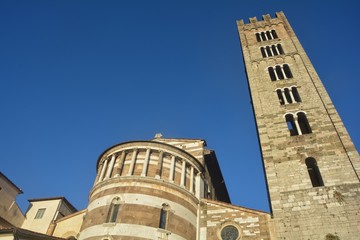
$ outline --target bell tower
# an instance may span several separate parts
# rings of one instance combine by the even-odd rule
[[[277,12],[275,19],[266,14],[261,21],[250,17],[250,22],[245,24],[243,20],[237,22],[250,93],[251,97],[265,172],[274,226],[274,239],[285,239],[289,240],[304,239],[358,239],[360,234],[360,158],[334,106],[321,81],[283,12]]]

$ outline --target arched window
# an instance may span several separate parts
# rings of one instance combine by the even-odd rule
[[[282,91],[281,89],[278,89],[276,90],[279,101],[281,105],[284,105],[285,104],[283,96]]]
[[[272,45],[271,48],[273,52],[274,56],[280,55],[279,54],[277,48],[275,45]]]
[[[168,228],[167,227],[168,217],[168,213],[170,209],[169,205],[165,203],[163,204],[162,205],[162,209],[161,207],[160,215],[159,228],[164,229]]]
[[[261,37],[262,41],[266,41],[267,39],[265,33],[266,32],[261,32]]]
[[[271,30],[271,35],[273,36],[273,40],[274,39],[278,38],[277,34],[275,30]]]
[[[312,132],[306,116],[305,113],[301,112],[300,112],[298,113],[297,114],[297,120],[302,134],[307,134]]]
[[[118,214],[120,209],[120,199],[119,197],[115,197],[112,201],[110,205],[109,211],[108,213],[106,222],[111,223],[115,223],[117,219]]]
[[[266,46],[266,50],[267,56],[271,57],[273,55],[271,51],[270,46]]]
[[[286,114],[286,116],[285,117],[288,129],[290,132],[290,136],[294,136],[299,134],[298,133],[294,118],[292,114]]]
[[[257,42],[261,42],[261,38],[260,33],[256,33],[256,36]]]
[[[275,30],[270,30],[272,31],[267,31],[254,34],[256,35],[257,42],[260,42],[274,39],[278,38],[277,34],[276,34]]]
[[[260,48],[261,52],[263,58],[267,57],[266,52],[265,54],[265,49],[266,48],[262,47]]]
[[[286,64],[284,64],[283,67],[283,69],[285,73],[286,78],[292,78],[293,76],[290,70],[290,67]]]
[[[287,103],[291,104],[293,102],[291,97],[291,93],[289,89],[290,88],[285,88],[284,91],[285,97],[287,101]]]
[[[278,79],[282,80],[283,79],[285,78],[283,73],[282,70],[281,66],[277,65],[275,68]]]
[[[306,158],[305,162],[306,164],[310,179],[313,186],[314,187],[324,186],[323,180],[322,179],[319,168],[315,159],[311,157],[307,158]]]
[[[297,87],[292,87],[291,90],[292,94],[294,98],[295,102],[301,102],[301,99],[297,89]]]
[[[284,54],[283,48],[282,48],[281,44],[277,44],[277,49],[279,53],[280,54]]]
[[[276,75],[275,74],[274,68],[273,67],[269,67],[268,69],[270,77],[272,81],[276,81],[277,79]]]

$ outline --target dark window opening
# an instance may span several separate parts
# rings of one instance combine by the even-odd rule
[[[265,34],[265,32],[261,32],[261,35],[262,41],[266,41],[267,40]]]
[[[292,78],[293,76],[288,65],[286,64],[284,64],[283,67],[285,74],[286,78]]]
[[[268,56],[271,57],[273,55],[269,46],[266,46],[266,51]]]
[[[120,206],[119,202],[118,204],[119,198],[115,198],[112,202],[110,206],[110,207],[107,218],[106,222],[110,223],[114,223],[116,222],[120,207]]]
[[[271,30],[271,33],[274,39],[278,38],[278,36],[275,30]]]
[[[300,96],[296,87],[293,87],[291,88],[292,92],[295,102],[301,102],[301,100]]]
[[[279,90],[276,90],[279,101],[281,105],[284,105],[285,104],[281,89],[277,89]]]
[[[263,59],[264,58],[268,56],[266,55],[264,47],[262,47],[260,48]]]
[[[274,56],[279,55],[277,48],[275,45],[273,45],[271,46]]]
[[[285,117],[288,129],[290,132],[290,136],[294,136],[299,134],[298,133],[295,123],[294,118],[292,114],[287,114]]]
[[[276,72],[278,79],[282,80],[283,79],[285,78],[282,71],[281,67],[279,65],[275,67]]]
[[[284,54],[283,48],[282,48],[281,44],[277,44],[277,47],[279,54]]]
[[[305,160],[305,161],[309,175],[311,182],[314,188],[315,187],[324,186],[323,180],[321,176],[320,171],[318,167],[317,163],[315,159],[311,157],[310,157]]]
[[[300,111],[297,115],[298,119],[298,123],[302,134],[308,134],[312,132],[306,116],[305,113],[301,112]]]
[[[277,79],[276,75],[275,74],[274,68],[270,67],[268,69],[270,77],[272,81],[276,81]]]
[[[285,87],[284,92],[287,102],[291,104],[292,103],[293,103],[290,93],[289,89],[287,87],[286,89]]]
[[[261,42],[261,40],[260,33],[256,33],[256,36],[257,42]]]
[[[166,229],[167,225],[168,211],[168,205],[166,204],[161,205],[163,206],[160,212],[160,217],[159,228],[164,229]]]

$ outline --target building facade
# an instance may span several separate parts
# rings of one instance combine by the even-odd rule
[[[238,27],[256,123],[268,188],[275,231],[275,239],[323,239],[327,236],[338,236],[342,239],[358,239],[360,234],[360,185],[359,181],[360,167],[360,158],[336,110],[321,81],[294,32],[284,14],[280,12],[273,18],[264,14],[262,22],[253,17],[247,25],[242,21],[238,21]]]
[[[31,239],[54,240],[62,239],[99,240],[260,240],[358,239],[360,233],[360,185],[359,180],[360,158],[327,93],[295,34],[283,13],[278,12],[275,19],[266,14],[261,21],[251,17],[249,24],[238,20],[238,27],[263,161],[271,206],[271,214],[231,204],[227,189],[214,151],[206,148],[206,140],[164,138],[158,133],[153,140],[124,142],[106,149],[99,157],[96,163],[96,179],[89,195],[89,202],[86,209],[78,211],[63,197],[32,199],[28,210],[24,216],[15,203],[16,195],[23,192],[4,175],[0,173],[0,240]]]

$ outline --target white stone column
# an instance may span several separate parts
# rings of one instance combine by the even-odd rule
[[[276,66],[274,67],[272,67],[274,74],[276,78],[276,80],[280,80],[280,79],[277,73]]]
[[[130,165],[129,170],[127,174],[129,176],[131,176],[133,173],[135,165],[136,158],[138,150],[136,148],[135,150],[134,148],[133,153]]]
[[[186,162],[184,158],[182,161],[182,165],[181,180],[180,185],[183,187],[185,187],[186,179]]]
[[[294,96],[293,95],[292,88],[289,88],[289,93],[293,103],[295,103],[296,102]]]
[[[176,163],[175,160],[175,156],[172,156],[171,161],[170,172],[169,177],[169,181],[172,182],[174,181],[175,163]]]
[[[284,104],[288,104],[288,102],[285,94],[285,90],[283,89],[281,89],[281,92],[284,100]]]
[[[141,176],[146,176],[147,171],[150,157],[150,149],[147,149],[146,152],[146,154],[142,170]]]
[[[281,66],[281,70],[283,74],[284,78],[284,79],[288,79],[283,68],[283,66]]]
[[[102,181],[104,177],[105,171],[107,169],[107,165],[108,159],[105,159],[103,162],[103,164],[99,179],[98,183],[99,182]]]
[[[117,163],[117,167],[114,169],[115,173],[114,177],[119,177],[121,174],[125,158],[126,154],[126,151],[122,151],[120,155],[120,156],[117,157],[118,162]]]
[[[203,198],[204,196],[204,182],[201,176],[201,175],[200,171],[196,176],[195,179],[195,196],[199,199]]]
[[[158,158],[158,162],[156,172],[155,178],[158,179],[160,179],[162,174],[163,162],[163,153],[164,155],[163,151],[160,151],[159,154]]]
[[[298,135],[302,135],[302,132],[298,122],[297,116],[293,118],[295,119],[294,120],[298,134]]]
[[[190,168],[190,192],[193,193],[194,193],[194,168],[192,165]]]
[[[114,166],[115,160],[115,154],[113,154],[111,158],[110,162],[107,169],[105,179],[111,178],[110,177]]]

